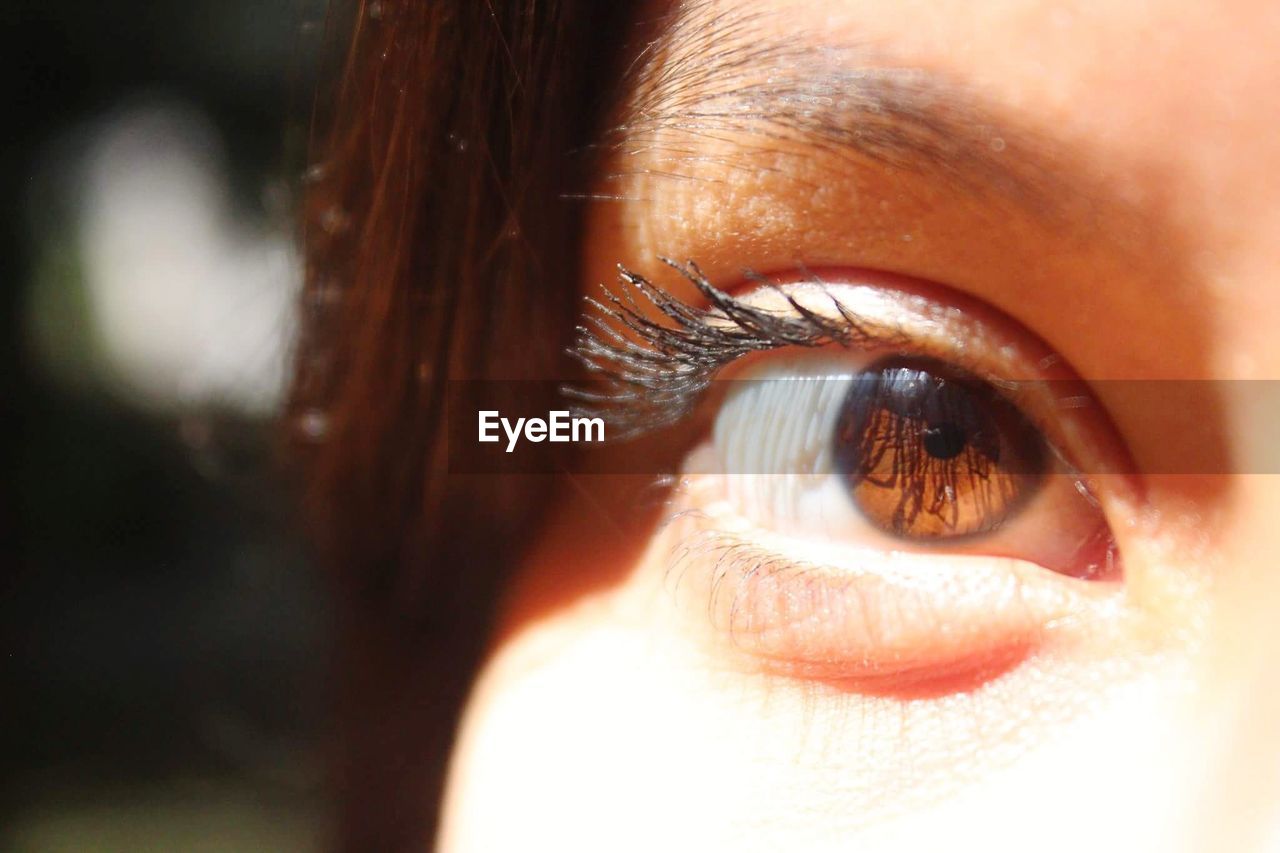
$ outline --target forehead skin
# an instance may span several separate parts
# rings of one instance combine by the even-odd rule
[[[763,38],[819,49],[861,47],[874,55],[863,64],[908,66],[952,82],[1013,128],[1046,139],[1068,172],[1062,182],[1088,197],[1052,234],[938,185],[891,169],[853,168],[807,149],[799,158],[786,158],[787,143],[750,134],[700,134],[698,126],[662,129],[618,154],[603,170],[625,176],[605,189],[638,202],[596,206],[593,240],[605,253],[590,269],[606,276],[622,250],[696,257],[704,268],[735,276],[746,257],[758,266],[824,255],[909,272],[975,292],[1038,329],[1097,338],[1099,330],[1146,334],[1077,367],[1087,376],[1267,376],[1260,354],[1278,355],[1280,345],[1259,328],[1240,338],[1240,311],[1278,308],[1280,289],[1258,286],[1274,274],[1280,198],[1267,179],[1280,163],[1280,103],[1267,96],[1280,70],[1272,45],[1280,34],[1280,11],[1274,4],[943,2],[806,2],[690,3],[675,15],[698,22],[655,67],[685,62],[715,64],[714,56]],[[1195,310],[1197,325],[1231,325],[1232,341],[1217,341],[1215,355],[1169,351],[1170,331],[1188,334],[1184,314]],[[670,112],[697,109],[700,91],[674,82],[664,87],[681,95]],[[1014,255],[1022,264],[1003,260],[1018,242],[1035,242]],[[836,54],[831,64],[856,64],[858,59]],[[699,28],[719,38],[698,39]]]
[[[1090,2],[851,0],[710,0],[652,12],[659,32],[693,19],[741,21],[703,45],[691,38],[637,61],[636,95],[623,101],[587,221],[583,289],[614,278],[619,261],[679,290],[654,257],[694,258],[717,284],[740,283],[743,268],[773,273],[808,266],[864,267],[915,276],[977,296],[1039,334],[1086,378],[1279,379],[1280,159],[1280,3]],[[1167,849],[1184,840],[1204,791],[1184,768],[1204,739],[1160,688],[1103,693],[1104,673],[1041,673],[1009,681],[995,721],[961,695],[947,708],[796,698],[782,688],[745,684],[684,658],[635,584],[655,558],[602,519],[608,495],[565,506],[511,591],[503,623],[468,709],[451,772],[444,839],[445,850],[523,849],[535,838],[565,849],[962,849],[981,838],[990,849]],[[645,123],[634,107],[668,104],[674,115],[698,113],[698,91],[645,101],[652,74],[769,40],[832,49],[839,61],[918,69],[959,93],[999,130],[998,153],[1047,166],[1051,196],[984,192],[909,162],[888,164],[812,146],[802,133],[700,126],[698,121]],[[1255,612],[1275,599],[1270,555],[1280,553],[1280,485],[1261,477],[1233,477],[1229,488],[1196,482],[1163,484],[1170,542],[1149,552],[1177,572],[1244,579]],[[1228,439],[1241,464],[1277,470],[1271,413],[1229,394],[1152,410],[1103,399],[1135,454],[1174,454]],[[1275,787],[1207,775],[1244,814],[1256,803],[1274,809]],[[1187,590],[1160,581],[1161,563],[1144,595],[1177,598]],[[1216,849],[1243,849],[1247,823],[1223,821],[1213,831],[1243,833]],[[911,725],[919,752],[901,757],[890,746]],[[862,836],[867,823],[904,808],[905,820]],[[1002,726],[1017,729],[1019,742],[1045,745],[1025,754],[1002,740]],[[1274,607],[1259,618],[1259,636],[1271,637]],[[1016,768],[1002,777],[985,772],[1002,761]],[[1220,692],[1204,683],[1196,692],[1208,702]],[[768,82],[776,67],[744,71]],[[627,515],[629,494],[608,512]]]

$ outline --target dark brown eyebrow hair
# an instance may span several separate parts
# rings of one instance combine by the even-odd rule
[[[647,164],[636,170],[619,171],[606,177],[644,173],[676,178],[694,177],[685,167],[713,156],[725,167],[760,168],[753,158],[707,154],[699,140],[748,139],[775,152],[800,142],[799,155],[821,151],[832,156],[940,177],[968,192],[1011,198],[1043,215],[1080,196],[1081,188],[1064,181],[1064,156],[1050,138],[1002,118],[975,92],[940,72],[896,64],[888,51],[869,45],[837,45],[806,33],[779,34],[776,27],[760,27],[762,14],[708,13],[695,7],[674,13],[654,27],[657,34],[639,50],[624,79],[618,121],[603,134],[602,145],[625,155],[645,155]],[[620,158],[624,170],[635,158]]]

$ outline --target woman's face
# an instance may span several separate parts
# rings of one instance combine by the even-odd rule
[[[1249,849],[1276,836],[1280,692],[1265,679],[1280,539],[1274,392],[1266,381],[1280,379],[1280,181],[1280,6],[1259,0],[1041,3],[1028,0],[691,0],[645,18],[654,47],[636,60],[588,209],[582,290],[615,280],[621,262],[698,308],[708,299],[658,255],[687,260],[742,303],[808,322],[783,293],[835,324],[859,317],[863,332],[821,347],[770,342],[720,375],[779,379],[874,370],[869,416],[852,414],[850,390],[826,402],[794,382],[758,383],[759,395],[731,388],[708,414],[711,430],[668,430],[659,443],[688,449],[686,476],[658,502],[649,477],[576,476],[508,594],[499,631],[466,711],[445,805],[446,850],[782,849],[787,850],[1015,849]],[[986,444],[924,415],[895,379],[968,390],[956,406],[988,424]],[[1089,384],[1068,394],[994,393],[989,383],[1075,376]],[[893,482],[867,462],[875,443],[921,469]],[[908,421],[933,431],[910,450],[888,426]],[[768,454],[804,460],[799,469],[760,474]],[[786,285],[763,288],[745,269]],[[996,412],[1012,396],[1022,415]]]

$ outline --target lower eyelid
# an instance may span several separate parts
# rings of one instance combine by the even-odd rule
[[[853,689],[888,690],[987,675],[1014,664],[1047,642],[1064,625],[1093,621],[1119,604],[1118,584],[1095,584],[1057,575],[1023,561],[1009,558],[922,554],[846,548],[839,561],[801,560],[731,535],[707,529],[689,534],[672,568],[679,597],[694,605],[694,611],[709,615],[714,633],[769,672],[841,683]]]

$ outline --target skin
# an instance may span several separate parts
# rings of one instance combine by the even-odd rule
[[[946,181],[928,169],[897,168],[813,149],[801,133],[761,138],[749,130],[702,135],[661,128],[607,157],[587,222],[582,289],[613,279],[619,261],[688,296],[688,284],[653,260],[657,255],[696,259],[711,280],[731,288],[744,268],[780,274],[805,266],[878,271],[931,283],[940,298],[976,299],[1030,334],[1091,382],[1118,441],[1146,473],[1097,487],[1125,560],[1123,585],[1107,606],[1039,632],[1013,655],[993,644],[956,658],[908,680],[833,679],[804,668],[767,666],[725,639],[706,611],[670,591],[671,549],[683,532],[662,520],[697,488],[655,508],[640,477],[577,476],[509,591],[491,652],[476,683],[452,762],[441,842],[443,850],[856,849],[1257,849],[1280,832],[1276,771],[1280,693],[1265,678],[1280,590],[1272,565],[1280,549],[1280,490],[1269,392],[1227,382],[1172,386],[1169,394],[1145,395],[1111,379],[1280,379],[1280,289],[1271,284],[1280,265],[1280,120],[1274,94],[1280,87],[1280,6],[1251,0],[1082,3],[714,0],[645,13],[656,36],[700,15],[749,16],[737,39],[780,37],[836,47],[876,48],[864,65],[921,68],[955,86],[1009,133],[999,151],[1038,163],[1032,199]]]

